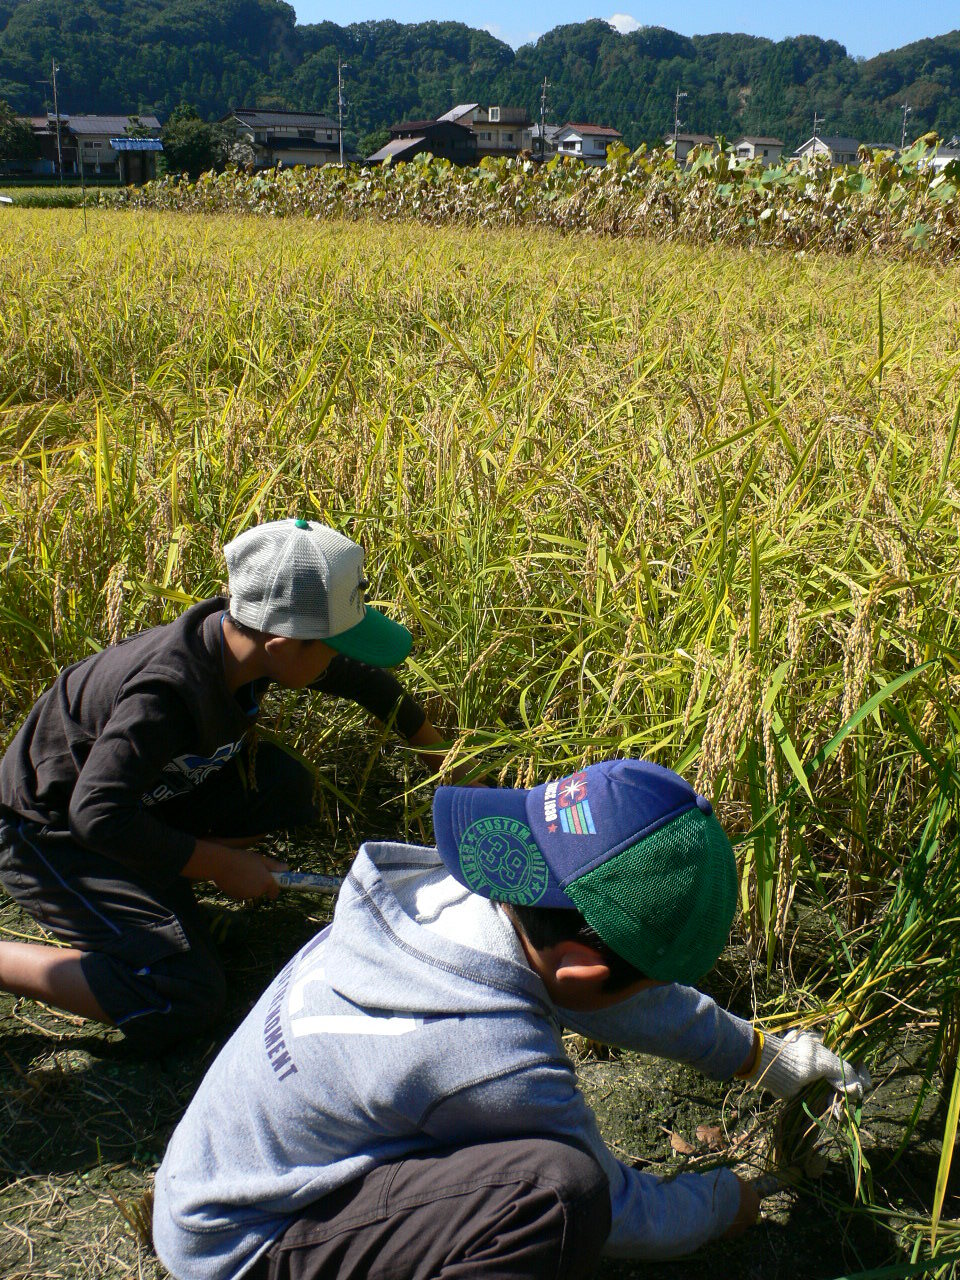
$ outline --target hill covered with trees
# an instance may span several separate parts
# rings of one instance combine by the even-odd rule
[[[910,103],[910,136],[934,129],[947,138],[960,130],[960,31],[911,44],[867,60],[853,59],[839,43],[807,35],[777,42],[736,33],[687,37],[651,26],[623,36],[602,20],[561,26],[516,51],[487,33],[456,22],[297,25],[294,9],[282,0],[0,0],[0,96],[24,113],[50,107],[50,59],[57,57],[62,111],[155,111],[163,118],[185,102],[214,119],[232,106],[270,106],[335,112],[338,54],[350,65],[345,79],[346,123],[353,142],[399,119],[432,116],[461,101],[523,105],[535,116],[544,75],[550,82],[548,119],[559,122],[582,119],[619,127],[629,145],[658,140],[671,127],[675,89],[685,90],[683,127],[700,132],[777,134],[791,147],[810,135],[814,109],[824,118],[823,133],[846,133],[868,141],[900,141],[901,103]]]

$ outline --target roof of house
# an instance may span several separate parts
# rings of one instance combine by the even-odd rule
[[[899,152],[900,148],[897,144],[890,142],[865,141],[858,144],[873,151],[886,151]]]
[[[814,135],[796,149],[798,153],[817,143],[833,152],[856,152],[860,143],[855,139],[845,136],[828,136]]]
[[[221,118],[221,123],[234,119],[255,127],[283,126],[309,128],[338,128],[337,122],[331,118],[320,113],[279,110],[266,110],[242,108],[234,108],[225,116]]]
[[[434,131],[439,123],[446,128],[460,131],[463,135],[472,136],[472,130],[467,126],[446,120],[442,121],[434,119],[421,119],[423,120],[403,121],[388,126],[391,133],[401,131],[408,132],[412,131],[423,132]]]
[[[773,145],[783,147],[785,143],[781,139],[774,137],[748,135],[744,135],[737,140],[735,146],[745,143],[757,145]]]
[[[61,114],[61,124],[74,134],[119,136],[125,134],[131,128],[160,129],[160,121],[155,115],[123,116],[109,115],[72,115],[68,117]],[[56,128],[56,118],[51,116],[51,124]]]
[[[665,142],[670,143],[674,141],[688,143],[692,145],[700,144],[707,145],[714,145],[716,140],[714,136],[707,134],[679,133],[675,136],[672,132],[663,135]]]
[[[384,160],[388,158],[401,158],[405,152],[415,149],[418,145],[426,142],[426,137],[420,136],[418,137],[393,139],[367,158],[367,162],[375,162]]]
[[[438,117],[439,121],[457,122],[464,116],[478,108],[479,103],[463,103],[455,106],[449,111]]]
[[[551,141],[556,139],[562,130],[563,126],[549,124],[545,124],[543,130],[543,136],[546,141]],[[539,139],[540,135],[540,128],[539,124],[533,124],[531,132],[534,139]]]
[[[574,130],[583,135],[598,136],[620,137],[623,135],[617,130],[608,126],[601,126],[584,123],[578,123],[570,122],[561,127],[560,133],[568,129]]]

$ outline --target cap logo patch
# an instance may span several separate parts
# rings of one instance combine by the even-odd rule
[[[459,842],[460,865],[467,885],[475,892],[517,905],[533,905],[542,898],[548,886],[548,869],[529,827],[519,820],[498,816],[492,816],[474,822],[464,833]]]
[[[544,819],[551,833],[555,833],[559,827],[567,835],[596,835],[596,829],[587,795],[588,785],[586,773],[581,771],[565,779],[553,781],[546,785],[544,793]]]
[[[370,583],[363,577],[359,575],[357,584],[350,594],[350,604],[360,613],[361,617],[365,615],[365,609],[364,592]]]

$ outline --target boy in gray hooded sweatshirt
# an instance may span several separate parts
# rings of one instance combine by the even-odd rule
[[[735,908],[737,881],[733,852],[708,803],[674,773],[647,761],[609,761],[530,790],[439,788],[433,809],[438,849],[384,843],[363,845],[343,886],[333,922],[286,965],[217,1058],[176,1131],[157,1175],[153,1238],[159,1255],[177,1280],[400,1280],[483,1280],[590,1276],[602,1256],[672,1258],[752,1223],[760,1206],[755,1190],[726,1168],[664,1182],[622,1164],[606,1149],[562,1046],[562,1025],[605,1041],[692,1063],[714,1078],[739,1074],[787,1097],[819,1077],[852,1094],[862,1087],[855,1071],[811,1035],[765,1036],[688,985],[711,967],[724,945]]]

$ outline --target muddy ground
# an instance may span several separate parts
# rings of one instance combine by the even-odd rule
[[[148,1189],[167,1139],[218,1046],[283,963],[327,919],[325,900],[289,895],[272,904],[241,907],[210,898],[220,915],[221,947],[232,981],[229,1015],[201,1044],[150,1062],[132,1059],[118,1034],[0,995],[0,1276],[7,1280],[63,1280],[76,1277],[163,1277],[142,1234]],[[662,1175],[724,1159],[742,1161],[741,1172],[758,1171],[770,1162],[775,1107],[760,1108],[753,1092],[714,1085],[689,1069],[625,1052],[604,1058],[575,1037],[568,1044],[607,1141],[619,1157]],[[716,1245],[686,1263],[602,1265],[601,1280],[662,1280],[714,1274],[728,1280],[777,1280],[782,1277],[830,1280],[905,1257],[896,1231],[878,1225],[878,1217],[852,1210],[850,1164],[842,1148],[811,1165],[797,1187],[765,1200],[762,1222],[738,1243]],[[944,1121],[942,1105],[929,1101],[903,1155],[892,1165],[918,1090],[919,1044],[909,1044],[887,1064],[864,1117],[862,1141],[873,1172],[875,1200],[895,1214],[889,1224],[896,1228],[900,1215],[929,1212]],[[743,967],[734,951],[717,973],[715,994],[740,1012],[750,1012]],[[5,898],[0,901],[0,937],[36,936],[36,928]],[[334,870],[319,855],[299,861],[312,870]],[[951,1194],[944,1217],[960,1217],[956,1194]]]

